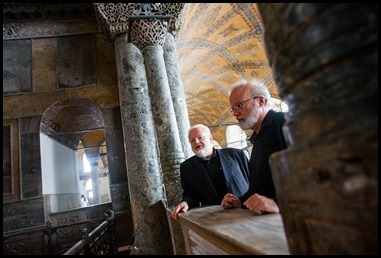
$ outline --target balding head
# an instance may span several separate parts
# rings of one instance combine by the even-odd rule
[[[188,132],[188,138],[193,151],[198,157],[209,160],[208,159],[213,155],[213,144],[212,142],[213,138],[209,128],[207,126],[200,124],[198,124],[191,127]]]

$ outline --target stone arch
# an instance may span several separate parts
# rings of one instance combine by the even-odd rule
[[[80,179],[80,173],[77,150],[82,147],[90,158],[92,167],[91,176],[95,190],[94,198],[91,204],[95,204],[100,203],[98,172],[98,163],[102,161],[99,154],[103,146],[105,146],[105,139],[104,120],[101,108],[94,102],[86,98],[68,98],[54,103],[45,111],[42,117],[40,125],[41,157],[42,176],[42,186],[44,199],[45,209],[47,213],[65,210],[80,207],[80,197],[81,193],[79,185]]]

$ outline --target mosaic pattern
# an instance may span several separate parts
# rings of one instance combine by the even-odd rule
[[[273,97],[278,97],[277,91],[267,59],[264,48],[263,35],[263,26],[255,3],[240,3],[236,4],[220,3],[187,3],[184,7],[183,16],[183,24],[177,38],[177,50],[182,78],[186,96],[191,125],[202,123],[210,127],[215,138],[224,147],[226,125],[236,123],[236,119],[228,112],[230,105],[228,99],[230,89],[232,84],[242,78],[256,78],[264,80],[268,86]]]

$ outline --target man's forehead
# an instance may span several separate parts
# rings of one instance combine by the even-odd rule
[[[204,133],[204,130],[203,130],[199,128],[195,129],[193,129],[190,133],[190,135],[200,135]]]

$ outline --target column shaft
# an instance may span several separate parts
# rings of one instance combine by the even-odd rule
[[[168,206],[172,206],[178,203],[181,199],[182,188],[181,188],[179,168],[180,164],[184,161],[184,155],[182,148],[174,109],[163,57],[163,48],[159,45],[152,45],[145,47],[143,51],[147,76],[149,87],[149,93],[151,100],[152,110],[154,118],[157,137],[159,147],[161,164],[166,192]]]
[[[161,201],[165,196],[159,160],[157,142],[154,121],[148,91],[148,87],[144,64],[144,60],[140,51],[132,44],[127,42],[127,35],[123,34],[115,40],[116,59],[117,63],[120,104],[127,165],[127,172],[131,202],[132,214],[134,225],[134,232],[135,240],[133,254],[172,254],[168,224],[162,207],[160,207]]]
[[[188,158],[194,155],[191,149],[190,145],[188,141],[188,131],[190,127],[189,117],[185,95],[178,63],[178,59],[176,49],[174,36],[170,33],[167,33],[165,43],[163,48],[164,52],[164,57],[165,65],[173,103],[177,123],[179,132],[180,139],[185,158]]]

